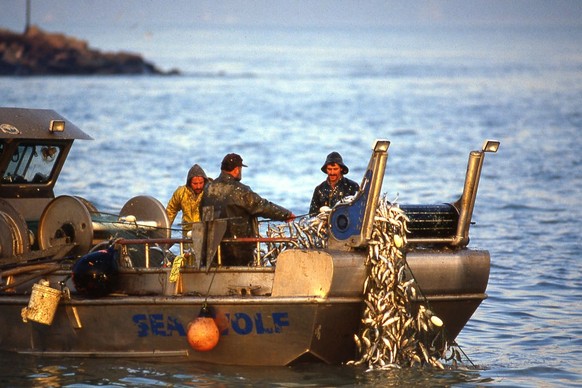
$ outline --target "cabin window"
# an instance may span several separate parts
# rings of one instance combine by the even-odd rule
[[[52,171],[62,151],[62,147],[51,144],[26,144],[24,143],[19,145],[14,153],[11,157],[6,170],[2,178],[2,183],[7,183],[24,184],[28,183],[35,184],[44,184],[50,181]]]

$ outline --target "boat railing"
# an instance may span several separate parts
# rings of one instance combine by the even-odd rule
[[[135,245],[143,245],[145,249],[145,268],[150,268],[151,263],[150,256],[150,248],[158,246],[170,246],[175,244],[179,244],[179,255],[185,255],[187,245],[192,244],[194,240],[187,238],[158,238],[128,239],[122,238],[114,241],[120,246]],[[225,238],[221,241],[225,243],[246,244],[256,244],[256,253],[253,259],[253,266],[262,266],[260,244],[285,243],[295,243],[298,239],[290,237],[240,237],[238,238]],[[218,266],[222,265],[222,253],[219,245],[216,255]]]

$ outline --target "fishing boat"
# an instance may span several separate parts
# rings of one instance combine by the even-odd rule
[[[386,166],[390,141],[376,140],[357,196],[332,208],[327,222],[328,244],[321,249],[284,249],[272,263],[261,259],[262,244],[290,244],[293,238],[260,237],[228,240],[232,242],[258,245],[253,265],[236,267],[222,266],[220,246],[226,220],[207,218],[193,226],[191,237],[173,238],[164,206],[156,199],[145,194],[129,199],[117,215],[101,213],[91,202],[82,197],[54,194],[54,187],[74,141],[92,138],[56,111],[39,109],[0,108],[0,328],[0,350],[32,355],[67,357],[173,357],[224,365],[283,366],[303,362],[344,363],[356,357],[354,334],[358,332],[364,305],[363,285],[368,275],[365,260]],[[485,153],[498,151],[498,141],[486,141],[481,149],[470,152],[462,196],[453,204],[399,205],[408,218],[405,279],[413,279],[424,300],[445,325],[447,340],[453,341],[485,298],[490,269],[489,251],[469,248],[469,231]],[[219,332],[216,340],[208,338],[211,346],[200,346],[189,328],[201,317],[211,318]],[[184,262],[180,267],[173,264],[178,256]],[[170,258],[171,247],[180,251]]]

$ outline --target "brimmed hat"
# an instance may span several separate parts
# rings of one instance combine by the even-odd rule
[[[341,167],[342,171],[342,174],[347,174],[349,171],[349,169],[343,162],[342,156],[337,152],[330,152],[332,153],[328,154],[325,162],[321,168],[321,172],[327,173],[326,168],[328,164],[337,164]]]
[[[221,165],[221,170],[226,171],[231,171],[236,167],[247,167],[243,162],[242,157],[239,155],[235,153],[228,153],[223,159]]]

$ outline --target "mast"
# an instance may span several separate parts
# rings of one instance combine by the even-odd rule
[[[30,28],[31,10],[31,0],[26,0],[26,18],[25,31],[23,32],[27,33],[28,32]]]

